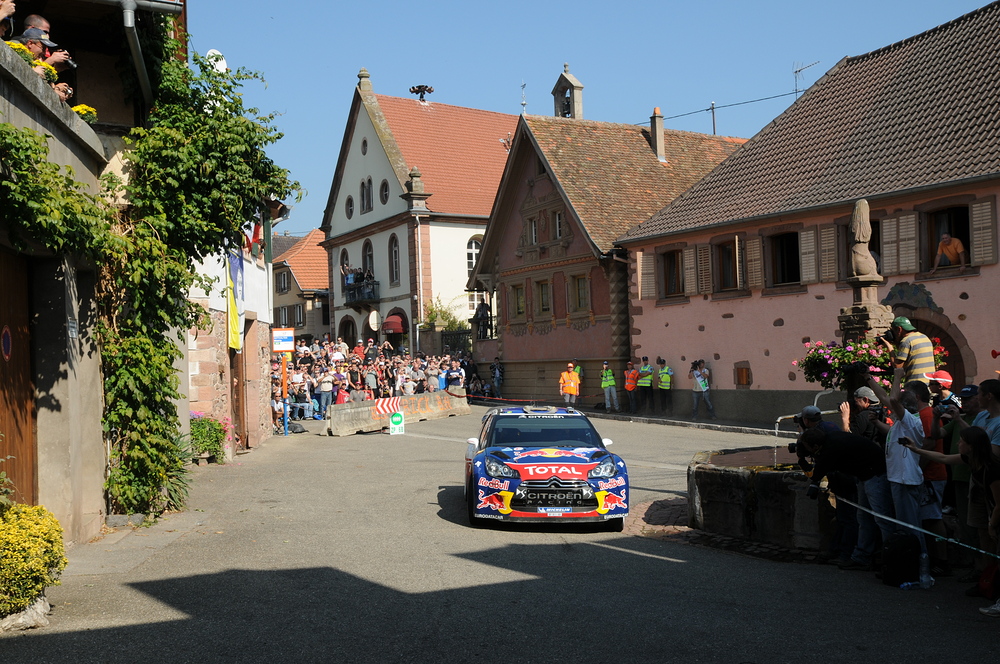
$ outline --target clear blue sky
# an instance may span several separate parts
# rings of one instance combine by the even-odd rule
[[[794,88],[793,68],[820,61],[802,73],[800,88],[807,88],[844,57],[863,54],[935,27],[986,4],[985,0],[758,0],[668,0],[663,2],[518,0],[501,2],[428,0],[424,2],[300,0],[191,0],[188,8],[192,48],[203,54],[212,47],[222,52],[231,68],[243,67],[263,73],[268,85],[254,83],[245,88],[245,102],[264,111],[280,113],[277,126],[286,135],[268,154],[302,184],[307,194],[278,229],[301,235],[321,224],[359,68],[367,67],[375,93],[409,97],[408,88],[421,83],[435,87],[430,101],[516,114],[521,112],[521,83],[526,83],[527,113],[552,115],[551,90],[565,63],[584,86],[584,116],[589,119],[636,124],[646,122],[657,105],[667,117],[707,108],[712,101],[721,106],[791,92]],[[793,95],[716,111],[718,134],[751,137],[791,103]],[[665,121],[668,128],[712,133],[711,115],[704,112]]]

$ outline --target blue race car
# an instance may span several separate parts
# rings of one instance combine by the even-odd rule
[[[627,469],[623,460],[606,449],[613,441],[601,437],[586,416],[572,408],[525,407],[491,409],[484,417],[480,437],[468,439],[465,469],[465,491],[470,525],[481,525],[484,519],[520,522],[541,522],[559,520],[578,522],[607,522],[609,529],[621,532],[628,512],[629,490]]]

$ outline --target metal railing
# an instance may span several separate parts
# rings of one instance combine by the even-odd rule
[[[344,291],[345,303],[348,305],[376,302],[380,300],[380,282],[376,281],[363,281],[363,282],[345,286]]]

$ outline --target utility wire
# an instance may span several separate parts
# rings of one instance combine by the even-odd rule
[[[688,116],[704,112],[710,112],[715,110],[749,104],[769,100],[797,94],[798,93],[794,91],[757,99],[724,105],[716,105],[716,106],[685,113],[667,117],[664,120],[674,119]],[[644,125],[649,124],[649,120],[635,124]]]

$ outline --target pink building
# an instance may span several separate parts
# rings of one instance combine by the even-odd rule
[[[792,362],[804,355],[803,342],[837,338],[839,308],[850,306],[853,294],[845,280],[849,273],[850,219],[856,200],[868,200],[873,233],[870,248],[887,280],[878,291],[882,303],[911,318],[918,330],[939,338],[950,354],[946,368],[960,385],[996,376],[997,318],[990,302],[998,284],[996,198],[1000,188],[1000,145],[997,141],[996,91],[1000,77],[995,61],[1000,49],[1000,5],[995,3],[922,34],[864,55],[843,59],[779,117],[674,202],[618,239],[630,254],[634,353],[651,355],[668,348],[674,363],[686,370],[692,360],[704,358],[713,370],[713,390],[719,415],[766,422],[811,403],[818,387],[805,381]],[[964,243],[967,267],[934,268],[939,239],[944,232]],[[684,371],[677,383],[685,391],[691,386]]]
[[[493,324],[489,331],[479,328],[475,345],[475,361],[487,364],[500,355],[505,367],[504,397],[542,400],[558,398],[558,377],[568,360],[578,359],[585,369],[582,395],[599,394],[601,361],[609,359],[623,386],[621,374],[630,355],[627,262],[615,251],[614,240],[639,220],[648,217],[711,170],[742,143],[741,139],[665,130],[657,109],[650,127],[583,120],[581,84],[566,69],[553,90],[557,117],[521,116],[510,144],[510,153],[489,220],[481,252],[469,282],[469,289],[491,293]]]

